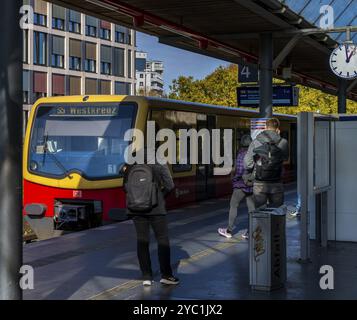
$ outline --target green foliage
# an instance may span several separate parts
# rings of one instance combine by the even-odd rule
[[[187,101],[204,103],[216,105],[221,105],[237,107],[236,89],[239,84],[237,78],[237,74],[238,70],[236,65],[231,64],[225,67],[221,66],[203,79],[199,80],[192,77],[181,76],[173,80],[168,97],[172,99],[177,99]],[[296,114],[302,111],[308,111],[319,112],[325,114],[337,113],[337,97],[335,96],[326,94],[318,90],[299,85],[300,91],[299,107],[274,107],[274,112],[289,114]],[[347,113],[357,113],[357,102],[347,100]],[[274,80],[274,84],[282,81]]]
[[[170,88],[169,98],[174,99],[218,105],[232,106],[232,107],[236,106],[236,87],[238,86],[237,75],[237,65],[230,65],[227,67],[220,66],[212,73],[203,79],[201,80],[196,80],[192,77],[187,77],[181,76],[176,79],[174,79]]]

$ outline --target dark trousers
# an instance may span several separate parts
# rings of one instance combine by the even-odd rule
[[[279,182],[276,183],[254,182],[253,192],[256,208],[258,208],[264,205],[268,205],[270,207],[277,208],[284,204],[284,189],[283,184]]]
[[[134,224],[136,229],[137,237],[137,253],[141,271],[145,280],[152,280],[152,271],[149,247],[150,237],[150,226],[152,227],[158,244],[158,255],[161,275],[164,277],[168,277],[172,276],[172,271],[170,261],[170,247],[168,233],[168,227],[166,217],[165,215],[159,215],[155,216],[137,216],[133,217]]]

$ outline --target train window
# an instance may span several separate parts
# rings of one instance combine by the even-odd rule
[[[225,151],[224,147],[226,139],[225,140],[224,131],[226,129],[231,130],[232,134],[232,147],[231,151],[232,159],[232,163],[234,162],[235,156],[235,148],[233,138],[234,140],[234,129],[230,128],[219,128],[220,130],[220,156],[223,157]],[[215,167],[223,167],[224,163],[217,165],[215,163]]]
[[[176,164],[173,164],[172,167],[173,172],[184,172],[191,171],[192,169],[192,165],[190,162],[190,155],[191,157],[190,150],[190,139],[188,136],[187,143],[187,149],[186,153],[187,159],[186,164],[180,164],[180,155],[181,157],[180,150],[180,136],[179,132],[180,129],[184,129],[188,130],[191,128],[181,128],[175,127],[174,129],[176,136]]]
[[[65,176],[68,172],[75,171],[79,172],[88,179],[108,178],[118,177],[120,168],[124,163],[124,152],[130,142],[124,140],[124,133],[133,127],[136,114],[136,104],[105,104],[100,106],[95,105],[77,106],[39,106],[36,113],[30,139],[29,158],[29,170],[38,174],[59,177]]]

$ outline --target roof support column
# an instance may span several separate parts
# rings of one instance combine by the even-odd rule
[[[340,78],[339,79],[338,98],[338,113],[346,113],[346,109],[347,109],[346,105],[347,87],[347,80]]]
[[[260,103],[260,117],[264,118],[268,118],[272,117],[273,95],[273,40],[272,33],[261,33],[260,37],[259,70],[259,81]]]
[[[0,15],[0,43],[4,44],[0,53],[0,129],[1,133],[0,142],[0,244],[0,299],[17,300],[22,298],[22,292],[19,286],[20,274],[20,269],[22,262],[22,158],[22,87],[22,32],[19,26],[19,12],[22,0],[3,0]]]

